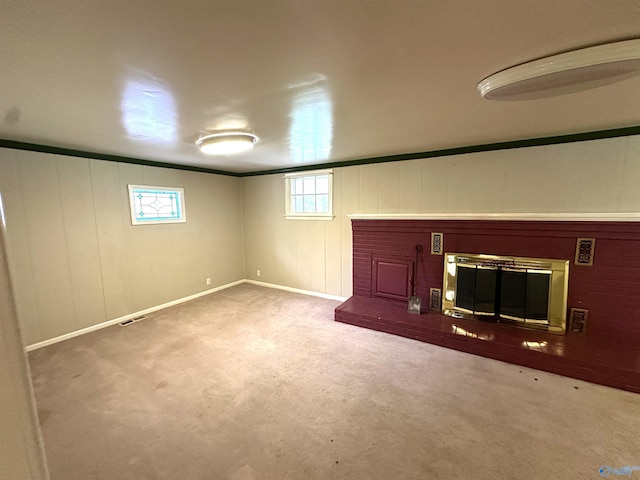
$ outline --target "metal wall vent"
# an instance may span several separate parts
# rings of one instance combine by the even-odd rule
[[[127,326],[142,320],[146,319],[146,315],[141,315],[133,318],[129,319],[128,319],[119,323],[120,326]]]
[[[584,334],[586,330],[586,326],[588,314],[588,310],[584,309],[572,308],[570,310],[570,332],[573,333]]]
[[[431,232],[431,254],[435,254],[440,255],[443,253],[443,233],[435,232]]]
[[[595,238],[578,238],[576,245],[575,260],[575,264],[578,265],[592,266],[593,264],[595,245]]]
[[[430,309],[439,310],[441,310],[441,304],[442,290],[437,288],[430,288],[430,300],[429,305]]]

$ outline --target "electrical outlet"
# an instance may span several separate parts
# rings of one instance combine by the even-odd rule
[[[206,285],[211,285],[211,278],[206,278]]]
[[[256,272],[256,276],[259,277],[261,276],[261,270],[258,269]]]

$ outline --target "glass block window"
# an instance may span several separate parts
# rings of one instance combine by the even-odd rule
[[[295,173],[285,175],[286,205],[286,218],[291,219],[333,219],[332,206],[332,170],[320,170],[307,172]]]
[[[132,224],[136,225],[166,223],[173,223],[186,222],[186,214],[184,200],[184,190],[181,188],[133,185],[128,185]]]

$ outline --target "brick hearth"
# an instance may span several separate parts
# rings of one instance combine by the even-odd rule
[[[335,317],[337,321],[401,336],[495,359],[539,369],[579,379],[640,393],[640,224],[625,222],[563,222],[400,220],[353,220],[353,264],[354,296],[335,309]],[[443,256],[429,254],[430,232],[443,232],[445,252],[494,254],[544,258],[573,259],[577,237],[596,238],[594,266],[570,266],[568,308],[581,308],[589,311],[586,333],[559,335],[522,329],[500,323],[448,317],[436,310],[419,315],[407,313],[407,302],[379,298],[372,283],[372,266],[379,257],[410,260],[416,244],[421,244],[426,247],[417,264],[417,293],[426,303],[430,288],[442,288],[443,270]]]
[[[411,314],[406,311],[406,306],[377,299],[354,296],[335,309],[335,320],[340,322],[393,334],[465,352],[546,371],[591,382],[640,393],[640,349],[611,342],[595,341],[587,337],[556,335],[517,328],[511,326],[450,317],[434,311],[430,311],[421,315]]]

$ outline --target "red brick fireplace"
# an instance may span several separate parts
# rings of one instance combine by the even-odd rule
[[[434,220],[354,220],[353,225],[353,297],[336,309],[335,319],[339,321],[440,345],[633,391],[640,392],[640,223],[608,221]],[[439,310],[429,310],[419,315],[407,314],[406,309],[414,268],[416,245],[424,246],[416,265],[416,293],[429,308],[430,289],[443,289],[444,253],[451,252],[569,260],[566,335],[554,335],[545,332],[529,331],[505,325],[443,316]],[[594,239],[592,263],[575,264],[577,241],[583,238]],[[587,321],[581,334],[569,330],[569,309],[587,310]],[[430,252],[433,232],[442,233],[440,254]],[[379,281],[381,273],[392,280]]]

